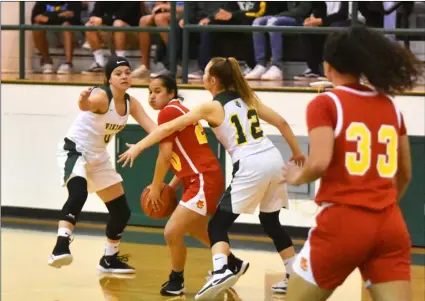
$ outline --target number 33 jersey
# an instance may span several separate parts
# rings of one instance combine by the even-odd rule
[[[130,98],[128,94],[125,94],[125,115],[119,115],[116,109],[112,93],[109,87],[101,87],[92,89],[91,93],[98,92],[101,88],[108,94],[109,106],[107,112],[102,114],[93,113],[89,111],[81,111],[68,131],[66,137],[75,143],[83,151],[87,151],[95,153],[100,153],[106,150],[108,144],[112,137],[122,130],[126,126],[130,109]]]
[[[316,203],[328,202],[362,207],[374,210],[381,210],[395,203],[397,199],[397,192],[393,183],[393,179],[396,174],[398,166],[398,153],[400,137],[406,135],[406,130],[401,112],[387,95],[379,93],[359,84],[345,86],[339,86],[325,93],[321,94],[309,103],[307,110],[307,125],[309,131],[319,127],[328,126],[334,130],[334,138],[333,157],[325,173],[322,177],[320,187],[316,197]]]
[[[216,95],[215,100],[220,102],[223,106],[225,115],[223,123],[217,127],[212,128],[217,138],[225,148],[232,158],[232,163],[234,163],[245,157],[274,148],[274,144],[265,135],[260,125],[260,121],[256,110],[247,106],[247,104],[239,97],[238,93],[231,91],[227,91]]]
[[[208,143],[207,137],[201,124],[197,122],[197,124],[188,126],[182,130],[174,133],[161,141],[169,141],[173,143],[173,148],[171,162],[173,172],[179,179],[192,175],[212,171],[220,170],[220,166]],[[176,99],[169,102],[160,112],[158,116],[158,125],[168,122],[185,114],[190,111],[180,102],[182,101]]]

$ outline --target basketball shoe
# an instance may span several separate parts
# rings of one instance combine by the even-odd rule
[[[286,279],[284,279],[278,283],[273,285],[271,288],[271,289],[273,293],[277,293],[286,294],[287,290],[288,283],[289,277],[289,276],[287,273],[285,278]]]
[[[68,236],[58,236],[57,241],[52,253],[48,261],[48,265],[49,265],[56,268],[61,268],[62,266],[66,266],[71,264],[73,260],[73,256],[71,254],[69,246],[72,241],[72,239]]]
[[[201,289],[196,295],[195,298],[197,300],[207,300],[214,299],[220,292],[233,286],[237,282],[238,278],[228,267],[227,265],[224,265],[222,269],[212,272],[212,275],[205,285]]]
[[[164,296],[175,296],[183,294],[185,289],[184,284],[184,277],[182,273],[176,273],[172,271],[169,276],[169,280],[163,284],[160,293]]]
[[[107,273],[115,273],[128,274],[135,273],[135,268],[132,267],[125,262],[127,262],[129,257],[130,257],[128,254],[124,255],[118,256],[119,252],[118,252],[113,255],[109,256],[104,255],[100,260],[98,265],[97,268],[100,272]]]

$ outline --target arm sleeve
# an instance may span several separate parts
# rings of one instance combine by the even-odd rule
[[[162,109],[159,114],[158,117],[158,125],[168,122],[181,116],[182,116],[182,114],[178,109],[170,107],[165,107],[167,108]],[[164,139],[162,140],[165,141],[174,141],[179,132],[176,132]]]
[[[313,128],[324,126],[329,126],[335,129],[337,121],[337,114],[335,105],[330,97],[324,94],[320,94],[314,99],[310,102],[307,108],[307,125],[309,133]]]

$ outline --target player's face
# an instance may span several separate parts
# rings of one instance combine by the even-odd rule
[[[168,93],[167,88],[165,87],[160,79],[156,79],[152,81],[151,82],[149,86],[149,103],[152,108],[156,110],[160,110],[166,106],[173,98],[173,93]]]
[[[211,91],[213,87],[215,82],[215,78],[211,76],[209,72],[211,65],[211,63],[208,63],[205,69],[203,79],[204,86],[206,90]]]
[[[132,80],[131,74],[131,70],[129,67],[125,66],[121,66],[116,68],[115,68],[112,73],[109,81],[111,85],[120,90],[126,90],[131,86]]]

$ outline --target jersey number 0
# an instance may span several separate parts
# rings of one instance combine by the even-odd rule
[[[370,130],[364,123],[356,122],[352,122],[346,130],[346,140],[348,141],[357,142],[357,152],[347,152],[345,156],[345,166],[350,175],[363,176],[371,167],[372,152],[371,147],[372,139]],[[386,145],[386,154],[379,154],[376,167],[379,174],[382,178],[392,178],[396,173],[398,165],[398,135],[394,127],[390,125],[382,125],[378,132],[378,142]]]

